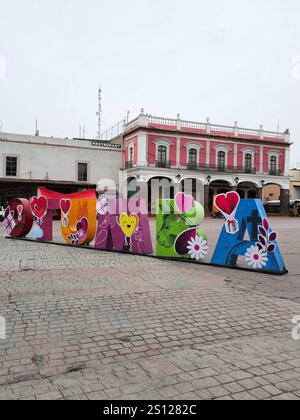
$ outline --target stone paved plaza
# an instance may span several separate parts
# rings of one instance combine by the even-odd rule
[[[279,232],[281,249],[290,271],[288,275],[280,277],[124,255],[4,239],[3,234],[0,239],[0,315],[5,316],[7,323],[7,340],[0,340],[0,399],[266,399],[300,399],[300,342],[292,339],[292,318],[300,314],[300,223],[299,219],[273,218],[271,224]],[[207,220],[205,227],[214,245],[219,232],[222,221]]]

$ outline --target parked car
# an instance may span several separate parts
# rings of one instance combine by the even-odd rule
[[[267,214],[280,214],[281,206],[281,204],[279,200],[277,201],[271,201],[264,203],[264,207]]]
[[[5,210],[3,206],[0,206],[0,222],[3,222],[5,213]]]

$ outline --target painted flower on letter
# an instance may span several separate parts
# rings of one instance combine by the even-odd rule
[[[251,246],[247,251],[245,255],[247,264],[251,267],[255,269],[260,269],[260,270],[267,265],[268,259],[267,253],[262,249],[259,249],[258,246]]]
[[[188,242],[188,246],[187,249],[189,250],[188,254],[190,255],[192,259],[199,261],[201,260],[199,259],[204,259],[207,254],[208,254],[208,250],[207,241],[203,239],[203,237],[196,236],[195,238],[191,238],[191,241]]]

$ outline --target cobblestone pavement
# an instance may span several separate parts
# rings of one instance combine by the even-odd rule
[[[300,220],[272,219],[273,227],[279,231],[281,248],[291,272],[283,278],[229,270],[169,262],[139,257],[25,242],[0,239],[0,314],[7,319],[7,340],[0,340],[0,399],[257,399],[300,399],[300,342],[292,339],[292,318],[300,313],[300,271],[298,259],[300,244]],[[206,221],[206,228],[213,242],[218,237],[221,221]]]

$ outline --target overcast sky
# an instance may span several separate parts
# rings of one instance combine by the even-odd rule
[[[294,144],[291,162],[300,162],[300,4],[299,0],[161,0],[0,0],[0,118],[3,122],[3,131],[34,134],[35,119],[39,120],[40,135],[78,137],[78,124],[86,124],[86,135],[92,138],[97,136],[97,90],[100,83],[103,90],[103,129],[124,118],[129,109],[133,118],[143,106],[147,114],[174,117],[180,112],[184,119],[202,121],[209,116],[214,123],[231,124],[237,119],[241,127],[257,127],[262,123],[268,129],[276,131],[278,120],[282,131],[290,127]]]

